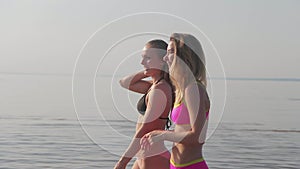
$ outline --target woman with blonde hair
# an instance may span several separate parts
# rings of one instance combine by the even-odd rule
[[[171,119],[175,124],[174,131],[155,130],[144,135],[141,141],[141,145],[143,149],[148,149],[151,145],[164,140],[174,142],[171,155],[170,164],[170,169],[207,169],[208,167],[203,157],[202,150],[206,135],[208,123],[208,117],[210,106],[209,97],[206,88],[207,83],[206,76],[205,57],[200,42],[193,36],[189,34],[175,33],[171,35],[167,50],[167,54],[164,58],[169,67],[169,72],[172,82],[175,87],[176,99],[171,115]]]

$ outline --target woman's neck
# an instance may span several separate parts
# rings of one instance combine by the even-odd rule
[[[160,74],[155,75],[151,76],[153,84],[156,84],[161,78],[162,80],[162,75]]]

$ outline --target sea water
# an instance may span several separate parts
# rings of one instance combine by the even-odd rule
[[[6,169],[61,168],[71,169],[96,168],[109,169],[113,167],[121,154],[127,147],[135,131],[135,123],[133,119],[138,116],[136,112],[132,112],[131,117],[118,119],[110,118],[100,118],[99,109],[87,106],[86,111],[93,112],[85,116],[76,109],[72,97],[72,76],[42,75],[1,75],[0,77],[1,104],[0,109],[0,168]],[[241,78],[227,80],[227,94],[222,118],[213,132],[204,145],[204,157],[210,168],[222,169],[243,168],[271,168],[300,168],[300,126],[299,121],[300,113],[300,84],[299,80],[279,79],[254,79]],[[105,109],[100,109],[105,114],[112,114],[119,109],[111,108],[109,104]],[[100,97],[109,97],[109,93],[99,92]],[[125,104],[128,97],[120,98]],[[132,166],[132,161],[128,166]]]

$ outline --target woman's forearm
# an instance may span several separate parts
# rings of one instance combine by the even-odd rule
[[[163,140],[179,143],[187,144],[194,143],[198,141],[198,136],[199,138],[198,134],[194,133],[193,131],[177,132],[167,131],[163,131],[161,138]]]
[[[151,137],[158,137],[158,140],[164,140],[172,142],[187,144],[189,144],[193,143],[198,142],[198,134],[197,134],[192,131],[186,131],[178,132],[162,130],[161,129],[160,134],[158,134]],[[154,142],[156,142],[155,140]]]
[[[140,71],[136,73],[134,73],[134,74],[123,77],[119,82],[121,86],[127,89],[130,89],[130,86],[147,77],[144,73],[144,71]]]
[[[149,132],[153,130],[153,125],[150,125],[146,124],[148,125],[143,125],[138,129],[131,142],[126,151],[123,155],[120,160],[122,160],[127,164],[138,152],[141,148],[140,144],[140,140],[142,136]]]

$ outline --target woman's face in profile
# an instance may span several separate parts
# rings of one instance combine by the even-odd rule
[[[147,45],[143,48],[142,55],[142,59],[141,63],[144,67],[145,71],[161,71],[164,63],[161,57],[159,57],[157,53],[162,49],[150,48],[152,47]]]
[[[170,67],[173,61],[174,57],[175,45],[173,41],[170,41],[167,48],[167,52],[166,57],[165,55],[163,59],[168,65],[168,67]]]

